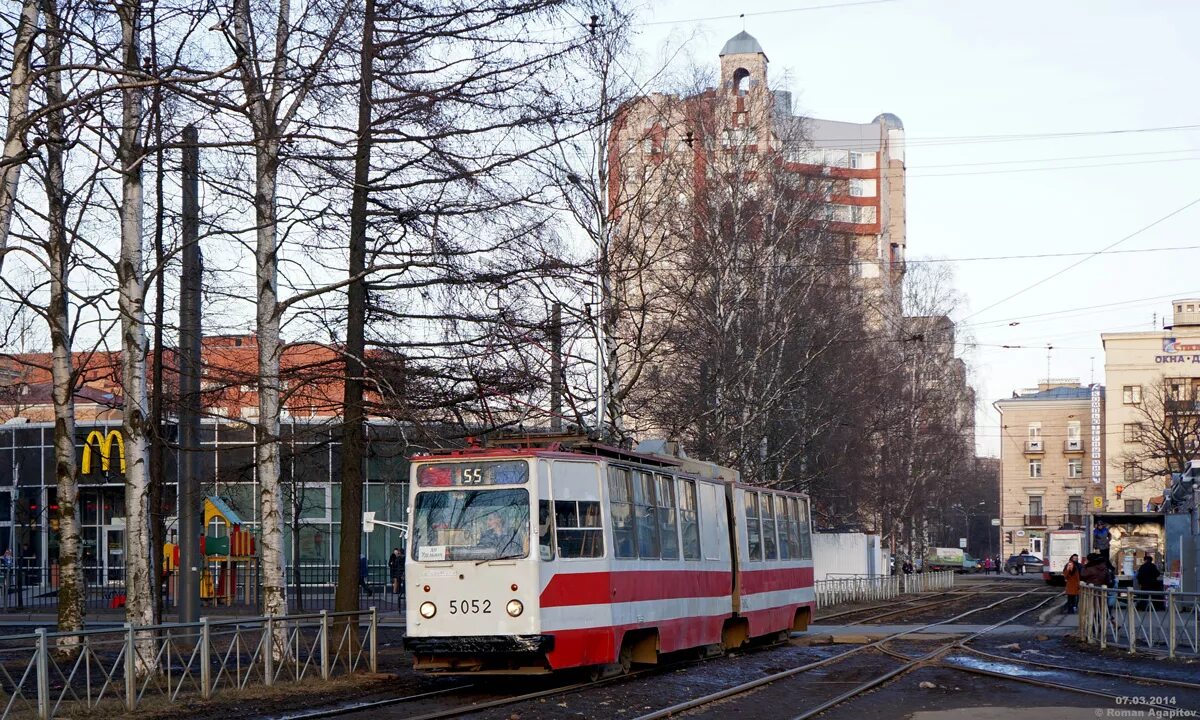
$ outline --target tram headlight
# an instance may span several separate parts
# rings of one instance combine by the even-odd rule
[[[419,612],[422,617],[426,619],[432,619],[436,614],[437,609],[434,603],[426,601],[421,604],[419,608]]]
[[[520,616],[523,611],[523,604],[518,600],[514,599],[507,602],[506,609],[507,613],[514,618]]]

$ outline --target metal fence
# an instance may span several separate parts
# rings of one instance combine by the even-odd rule
[[[1172,658],[1181,652],[1194,654],[1200,652],[1200,594],[1169,591],[1152,591],[1099,587],[1085,584],[1081,588],[1079,607],[1079,636],[1085,642],[1103,647],[1113,646],[1135,652],[1165,653]]]
[[[59,588],[57,566],[49,568],[22,567],[6,572],[0,571],[0,607],[6,611],[48,612],[57,609]],[[324,565],[301,565],[298,569],[290,566],[285,571],[285,588],[290,608],[299,611],[314,611],[333,608],[338,568]],[[104,568],[85,566],[84,597],[88,611],[121,609],[125,594],[124,568],[115,566]],[[384,564],[369,566],[367,576],[360,590],[360,604],[361,608],[376,607],[383,613],[400,609],[402,596],[392,592],[389,568]],[[232,602],[229,607],[255,613],[262,612],[258,591],[261,586],[257,574],[248,577],[244,571],[237,579],[238,589],[230,593]],[[164,606],[170,611],[175,605],[176,576],[172,573],[163,584]],[[226,605],[219,597],[209,601],[214,607]],[[246,582],[251,584],[250,603],[246,602]]]
[[[901,594],[925,592],[953,588],[955,572],[951,571],[937,571],[917,574],[834,578],[814,582],[818,609],[842,603],[877,601],[891,599]]]
[[[90,712],[126,712],[167,707],[190,698],[208,699],[223,692],[343,676],[377,669],[378,613],[373,607],[366,611],[228,619],[203,619],[199,622],[66,633],[39,631],[32,634],[0,637],[0,718],[50,718]],[[74,644],[75,652],[69,655],[62,652],[64,641]]]

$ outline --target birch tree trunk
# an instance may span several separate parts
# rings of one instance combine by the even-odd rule
[[[142,176],[143,149],[140,128],[142,109],[142,90],[128,85],[140,71],[140,0],[125,0],[118,7],[122,31],[122,52],[126,86],[122,91],[122,121],[119,150],[122,178],[122,196],[120,212],[121,243],[118,272],[122,343],[123,433],[127,460],[125,482],[126,532],[126,621],[137,627],[153,623],[153,603],[150,589],[148,487],[148,458],[146,361],[147,347],[144,317],[143,228],[144,190]],[[138,639],[136,663],[139,675],[148,674],[154,667],[152,639],[147,636]]]
[[[55,471],[59,512],[59,553],[58,631],[78,631],[84,627],[85,612],[80,519],[78,513],[78,484],[75,439],[75,409],[73,399],[72,336],[69,317],[68,277],[71,246],[67,238],[64,169],[64,111],[58,108],[50,112],[47,118],[46,170],[44,181],[47,203],[47,250],[49,273],[49,301],[46,315],[51,339],[51,366],[54,424]],[[56,0],[42,0],[45,11],[45,61],[48,69],[61,65],[62,39],[59,26]],[[48,105],[62,107],[63,94],[60,72],[52,70],[46,76],[46,97]],[[59,651],[69,656],[77,654],[80,647],[78,636],[68,635],[59,638],[57,644]]]
[[[26,122],[32,78],[30,71],[30,57],[38,19],[39,5],[38,0],[23,0],[21,15],[18,22],[13,48],[13,67],[10,79],[10,91],[2,169],[0,169],[0,268],[2,268],[10,229],[25,152]]]
[[[280,474],[280,368],[282,349],[278,295],[277,219],[276,196],[279,144],[277,138],[256,142],[256,181],[255,210],[257,226],[256,258],[258,359],[259,379],[259,420],[256,447],[256,462],[261,499],[261,550],[264,614],[283,615],[287,613],[283,536],[282,491]]]

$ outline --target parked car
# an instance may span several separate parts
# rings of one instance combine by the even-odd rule
[[[1043,567],[1043,560],[1039,557],[1030,553],[1022,553],[1009,557],[1005,564],[1005,571],[1012,575],[1025,574],[1041,574]]]

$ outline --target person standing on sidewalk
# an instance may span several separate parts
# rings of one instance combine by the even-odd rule
[[[388,563],[389,571],[393,594],[399,595],[401,591],[403,571],[404,569],[404,557],[399,547],[393,549],[393,553],[389,556]]]
[[[1080,589],[1080,571],[1079,558],[1077,554],[1073,554],[1064,567],[1063,574],[1066,584],[1066,602],[1063,609],[1064,614],[1072,614],[1077,612]]]

